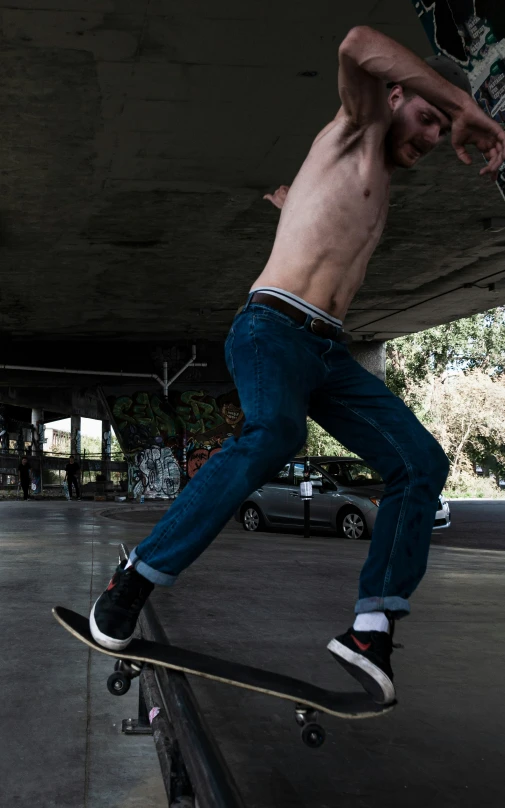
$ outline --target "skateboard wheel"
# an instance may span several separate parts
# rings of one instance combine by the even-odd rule
[[[118,696],[126,694],[130,688],[131,684],[130,678],[120,671],[117,671],[108,677],[107,684],[108,691],[112,694]]]
[[[326,735],[324,730],[319,724],[311,723],[303,727],[301,735],[303,741],[309,748],[317,748],[321,747],[325,740]]]

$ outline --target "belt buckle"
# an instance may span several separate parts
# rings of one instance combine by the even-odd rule
[[[316,317],[312,319],[310,324],[310,328],[313,333],[316,333],[314,329],[314,324],[318,322],[320,322],[324,325],[329,325],[322,318]]]

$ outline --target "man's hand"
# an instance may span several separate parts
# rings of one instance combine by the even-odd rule
[[[480,171],[480,175],[489,174],[492,180],[496,181],[499,169],[505,160],[505,132],[500,125],[487,116],[473,100],[469,99],[460,112],[454,115],[452,125],[452,133],[451,138],[453,146],[459,159],[468,166],[472,161],[466,149],[467,144],[473,144],[485,157],[487,165]]]
[[[290,186],[282,185],[272,194],[268,194],[264,195],[263,199],[270,201],[274,206],[281,210],[286,200],[289,189]]]

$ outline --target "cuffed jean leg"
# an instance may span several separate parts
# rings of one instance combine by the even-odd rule
[[[138,572],[156,584],[172,585],[180,573],[191,564],[204,551],[226,524],[250,493],[274,475],[292,456],[292,442],[279,442],[276,434],[263,425],[246,425],[239,439],[230,439],[224,445],[222,451],[214,455],[202,466],[146,540],[133,551],[131,559]],[[302,437],[297,443],[297,450],[303,442]]]
[[[248,495],[278,472],[301,448],[306,438],[306,415],[310,390],[315,378],[315,365],[306,355],[307,332],[288,317],[260,307],[251,307],[236,317],[226,345],[227,364],[236,383],[245,417],[245,423],[240,437],[227,440],[221,451],[213,455],[198,471],[148,537],[133,550],[132,561],[139,572],[154,583],[172,584],[180,572],[189,566],[208,546]]]
[[[309,414],[347,448],[359,455],[381,474],[386,485],[377,514],[368,557],[361,573],[356,613],[389,610],[398,618],[410,613],[409,599],[425,573],[431,535],[438,498],[448,472],[448,461],[440,446],[399,398],[393,395],[382,382],[359,365],[350,355],[345,346],[335,344],[325,358],[328,368],[325,384],[312,395]]]

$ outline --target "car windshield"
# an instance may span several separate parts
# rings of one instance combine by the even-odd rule
[[[320,465],[338,484],[357,487],[384,483],[381,476],[369,466],[360,461],[330,461]]]

